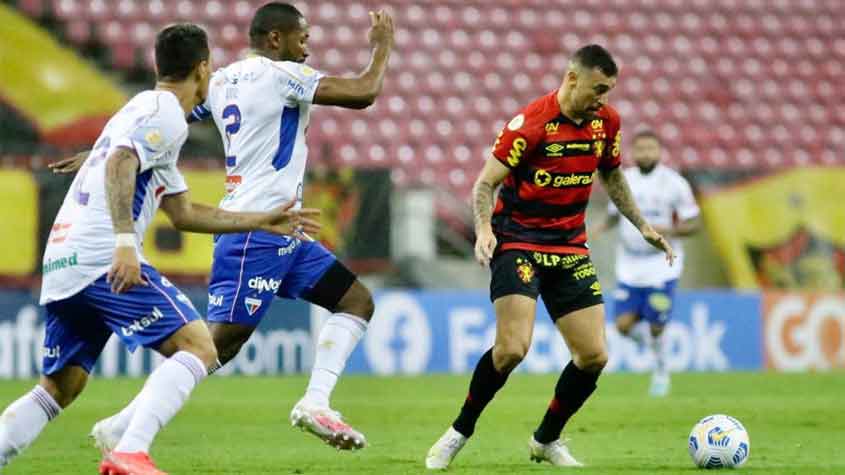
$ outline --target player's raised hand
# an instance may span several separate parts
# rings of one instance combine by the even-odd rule
[[[47,165],[55,174],[70,174],[76,172],[82,165],[88,156],[90,151],[83,151],[71,157],[62,159],[55,162],[52,162]]]
[[[672,248],[668,241],[650,225],[646,223],[640,230],[643,237],[647,242],[656,248],[662,250],[666,255],[666,259],[670,266],[673,265],[675,258],[676,257]]]
[[[381,45],[389,48],[393,46],[394,36],[394,26],[392,17],[382,9],[377,12],[369,12],[371,23],[371,27],[369,31],[369,39],[371,46],[375,47]]]
[[[497,239],[488,225],[487,227],[477,231],[477,236],[475,244],[475,256],[477,261],[482,266],[488,266],[497,244]]]
[[[113,293],[122,293],[137,285],[148,286],[147,282],[143,279],[137,253],[135,248],[131,246],[117,246],[114,251],[112,265],[106,277],[107,282],[111,284],[111,289]]]
[[[322,225],[315,219],[320,215],[321,211],[317,209],[307,208],[293,210],[294,199],[268,213],[266,223],[261,229],[277,234],[284,235],[293,235],[299,238],[303,238],[308,234],[316,233],[320,231]]]

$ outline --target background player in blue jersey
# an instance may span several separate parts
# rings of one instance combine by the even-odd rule
[[[381,91],[393,42],[393,20],[386,12],[371,12],[370,42],[373,48],[369,65],[357,78],[328,77],[304,64],[307,53],[308,23],[295,6],[275,1],[258,8],[249,31],[253,54],[214,73],[207,101],[194,108],[188,120],[213,118],[222,138],[226,155],[226,194],[219,206],[231,211],[263,211],[293,199],[300,206],[308,150],[305,138],[312,104],[362,109],[372,104]],[[290,416],[291,424],[305,429],[338,449],[357,449],[366,446],[365,436],[350,426],[330,406],[330,397],[350,355],[365,332],[374,310],[371,292],[335,256],[315,240],[293,236],[282,237],[260,232],[221,236],[216,239],[209,294],[208,321],[222,365],[234,358],[253,332],[276,297],[307,300],[332,312],[319,335],[311,378],[305,395],[294,407]],[[95,425],[93,434],[100,445],[109,447],[120,437],[134,410],[134,401],[120,413]],[[57,172],[75,171],[74,158],[50,165]]]
[[[47,306],[43,375],[34,389],[8,406],[0,418],[0,466],[5,465],[33,442],[49,421],[58,416],[84,389],[88,376],[111,334],[115,332],[132,351],[139,346],[155,349],[167,358],[150,376],[135,402],[135,409],[124,432],[101,462],[100,473],[114,475],[161,475],[147,454],[156,434],[180,410],[191,392],[217,362],[217,353],[209,331],[187,297],[149,265],[142,253],[143,235],[160,205],[176,227],[191,232],[220,233],[259,230],[287,235],[296,229],[317,230],[316,222],[300,216],[317,213],[313,210],[290,211],[290,204],[261,213],[230,212],[190,202],[186,183],[175,165],[188,133],[186,113],[206,98],[210,73],[209,50],[205,32],[193,24],[169,26],[157,35],[155,50],[158,77],[155,89],[139,93],[110,119],[71,186],[56,217],[44,255],[41,304]]]
[[[636,337],[636,332],[631,332],[638,321],[649,322],[651,346],[656,361],[649,392],[654,396],[664,396],[669,392],[670,379],[661,342],[663,332],[671,316],[675,290],[682,271],[684,253],[680,238],[693,234],[699,228],[699,210],[689,183],[677,172],[660,163],[661,145],[659,138],[651,130],[643,130],[636,135],[632,143],[633,158],[636,166],[627,168],[624,173],[633,195],[644,216],[654,224],[655,230],[668,238],[676,254],[678,264],[671,266],[666,264],[659,253],[645,241],[630,223],[621,220],[618,209],[610,203],[607,219],[590,231],[591,239],[619,224],[619,243],[616,255],[616,276],[618,284],[614,294],[614,308],[617,329],[623,335]]]

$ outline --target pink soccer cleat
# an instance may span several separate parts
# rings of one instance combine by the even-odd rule
[[[328,444],[340,450],[356,450],[365,448],[367,444],[365,436],[343,421],[342,417],[339,413],[328,408],[311,405],[304,401],[300,401],[293,409],[290,415],[290,419],[292,426],[298,427],[311,433]]]
[[[110,452],[103,460],[100,465],[99,470],[100,475],[166,475],[168,474],[157,469],[147,453],[139,452],[132,453],[118,452]]]

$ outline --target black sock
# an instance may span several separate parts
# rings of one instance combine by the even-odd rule
[[[502,374],[496,370],[492,359],[492,348],[482,356],[475,369],[470,384],[469,392],[459,415],[453,424],[453,428],[464,436],[469,437],[473,434],[477,420],[486,406],[493,398],[496,392],[503,387],[510,373]]]
[[[534,434],[535,441],[546,444],[558,439],[565,425],[569,419],[584,403],[596,388],[596,382],[601,372],[592,373],[586,372],[576,367],[571,360],[563,371],[555,387],[555,394],[539,427]]]

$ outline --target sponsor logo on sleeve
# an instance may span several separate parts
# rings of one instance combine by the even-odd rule
[[[512,131],[516,131],[524,125],[525,119],[524,114],[519,114],[512,119],[507,125],[508,129]]]
[[[521,137],[517,137],[513,142],[508,157],[507,161],[510,166],[515,167],[519,164],[524,152],[527,148],[527,141]]]

